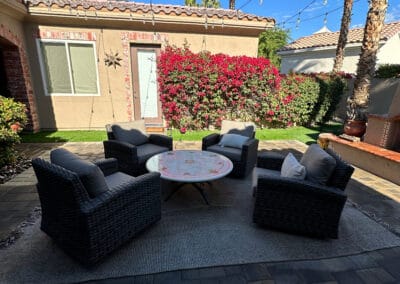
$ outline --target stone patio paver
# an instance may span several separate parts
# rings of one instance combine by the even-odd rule
[[[146,275],[91,281],[87,283],[224,283],[358,283],[400,283],[400,247],[396,247],[367,252],[360,254],[317,260],[289,261],[285,262],[246,264],[175,271]],[[350,201],[356,203],[361,210],[365,210],[385,222],[390,229],[400,236],[400,186],[362,170],[357,167],[346,190]],[[0,240],[4,238],[31,214],[34,207],[39,206],[39,202],[35,187],[36,179],[32,168],[30,168],[4,184],[0,185]],[[101,142],[85,143],[70,143],[24,144],[19,145],[19,149],[29,158],[40,156],[49,159],[49,150],[59,147],[63,147],[87,159],[92,160],[103,158],[103,146]],[[307,145],[297,141],[260,141],[259,150],[265,150],[283,153],[292,152],[298,157],[305,151]],[[174,149],[201,149],[201,141],[174,141]]]

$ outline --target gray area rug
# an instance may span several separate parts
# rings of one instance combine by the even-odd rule
[[[39,228],[40,217],[34,225],[24,228],[24,234],[12,245],[0,251],[0,283],[66,283],[161,272],[181,269],[262,262],[325,258],[352,254],[400,245],[400,238],[364,214],[348,203],[344,210],[340,225],[339,240],[321,240],[298,236],[261,228],[252,223],[253,200],[250,181],[225,178],[213,183],[213,189],[205,185],[211,206],[206,206],[198,192],[192,186],[186,186],[168,201],[163,203],[163,211],[162,220],[107,258],[99,265],[90,269],[84,268],[64,254]]]

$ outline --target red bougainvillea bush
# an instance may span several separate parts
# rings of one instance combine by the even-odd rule
[[[314,80],[295,75],[289,76],[290,79],[281,77],[277,68],[272,65],[268,59],[243,56],[230,56],[222,54],[212,54],[208,52],[194,53],[187,48],[180,48],[167,46],[158,59],[158,77],[160,97],[164,116],[169,125],[184,132],[189,129],[205,129],[211,126],[219,127],[222,119],[239,119],[254,122],[259,125],[266,126],[289,126],[302,120],[294,109],[299,103],[301,95],[302,84],[316,84]],[[303,112],[310,112],[313,106],[314,98],[308,98],[307,109]],[[318,89],[311,97],[317,97]]]

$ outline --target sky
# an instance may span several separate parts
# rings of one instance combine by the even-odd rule
[[[325,25],[330,31],[339,31],[343,8],[344,0],[250,0],[236,0],[236,4],[235,8],[247,13],[267,17],[271,17],[275,19],[278,26],[290,30],[291,41],[301,37],[310,35],[319,30]],[[364,27],[368,8],[368,0],[354,0],[352,20],[351,20],[350,28]],[[389,4],[386,16],[386,22],[400,21],[400,0],[388,0]],[[184,0],[152,0],[152,3],[159,4],[165,4],[184,5]],[[220,0],[221,8],[228,8],[229,0]],[[150,3],[150,0],[139,1],[138,2]],[[201,0],[196,0],[199,4]]]

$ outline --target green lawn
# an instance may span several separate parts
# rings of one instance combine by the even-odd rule
[[[283,129],[257,129],[256,136],[259,140],[298,140],[305,143],[311,143],[316,141],[319,133],[324,132],[329,132],[337,134],[343,133],[342,132],[343,125],[334,123],[327,125],[321,128],[317,128],[295,127]],[[102,141],[107,139],[105,131],[44,131],[34,134],[30,133],[22,134],[22,142],[29,143],[37,143],[41,142],[45,143],[52,142],[89,142]],[[199,141],[205,136],[213,132],[214,131],[189,131],[183,135],[177,130],[173,130],[172,135],[174,140],[191,141]]]

